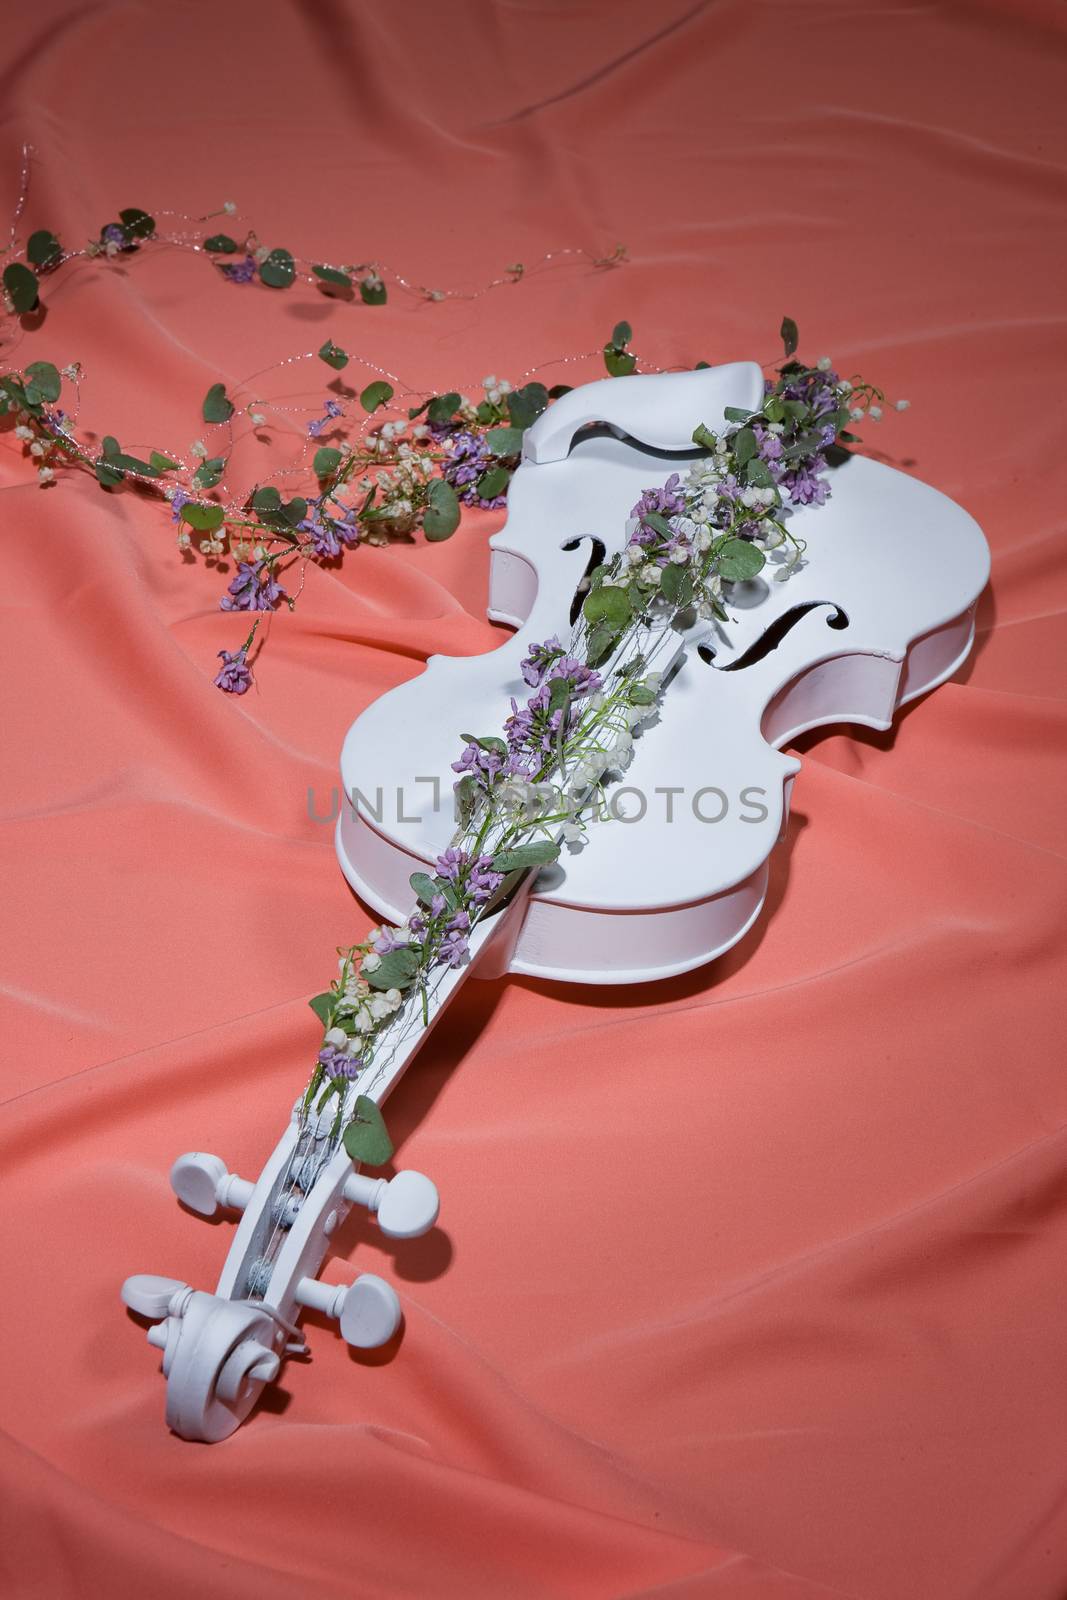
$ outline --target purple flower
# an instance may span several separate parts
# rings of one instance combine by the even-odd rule
[[[640,518],[650,511],[666,517],[682,514],[685,508],[684,492],[679,487],[679,474],[673,473],[662,486],[646,489],[630,512],[632,517]]]
[[[376,952],[380,955],[385,955],[402,948],[408,948],[407,940],[398,937],[399,929],[383,926],[374,937],[373,941]]]
[[[332,519],[323,516],[319,507],[311,506],[308,517],[298,524],[299,530],[308,534],[314,547],[316,554],[325,559],[333,559],[340,556],[342,547],[338,526]]]
[[[265,611],[273,609],[286,593],[274,579],[266,562],[258,561],[250,563],[242,562],[238,564],[237,574],[229,585],[227,595],[220,600],[220,608],[227,611]]]
[[[823,463],[817,458],[815,464],[810,466],[807,462],[800,462],[781,479],[782,487],[788,490],[791,502],[795,505],[811,505],[820,506],[824,504],[829,494],[829,485],[818,474],[822,469]]]
[[[466,745],[460,758],[451,764],[452,770],[460,774],[471,774],[484,784],[487,779],[490,783],[501,770],[504,762],[503,753],[492,748],[488,750],[476,743],[471,742]]]
[[[255,258],[250,253],[241,262],[222,266],[221,270],[223,275],[232,283],[245,284],[251,282],[256,275],[257,265]]]
[[[101,237],[105,244],[116,244],[122,246],[128,242],[125,231],[121,225],[113,223],[108,225],[103,229]]]
[[[469,955],[469,944],[465,935],[457,930],[447,934],[441,943],[437,958],[455,969],[462,965]]]
[[[450,847],[437,858],[434,865],[436,874],[450,882],[455,882],[467,864],[468,858],[465,852],[454,847]]]
[[[223,661],[223,665],[214,681],[215,686],[226,692],[240,695],[245,693],[253,682],[252,672],[247,663],[245,648],[243,647],[233,654],[223,649],[217,653]]]
[[[558,637],[554,636],[543,643],[531,645],[527,655],[521,664],[521,670],[524,681],[533,688],[538,687],[552,662],[563,655],[563,648]]]
[[[328,422],[342,414],[343,408],[337,401],[328,398],[325,402],[323,416],[309,424],[307,428],[308,435],[312,437],[319,437],[326,427]]]
[[[497,464],[484,438],[468,430],[462,429],[452,434],[449,444],[450,457],[443,467],[443,476],[457,492],[459,499],[469,505],[476,505],[483,509],[495,509],[507,503],[503,495],[487,500],[478,493],[477,484],[484,473]]]
[[[332,1079],[350,1080],[358,1076],[364,1064],[361,1059],[349,1055],[344,1048],[326,1044],[318,1053],[318,1062]]]
[[[477,905],[483,904],[490,899],[503,882],[504,874],[492,870],[492,858],[487,855],[480,855],[472,864],[466,885],[470,901]]]
[[[171,499],[172,522],[177,523],[181,520],[181,508],[193,498],[181,487],[175,485]]]

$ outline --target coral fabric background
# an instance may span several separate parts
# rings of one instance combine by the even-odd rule
[[[1,435],[4,1258],[0,1574],[12,1600],[92,1597],[699,1597],[738,1600],[1061,1600],[1067,1588],[1063,1262],[1067,1251],[1063,1076],[1065,592],[1062,445],[1065,16],[1041,0],[589,3],[68,3],[40,0],[4,24],[0,215],[11,215],[23,140],[38,150],[27,221],[77,243],[125,204],[202,214],[232,196],[266,241],[318,258],[376,257],[424,283],[470,288],[555,246],[628,247],[632,264],[609,273],[570,263],[479,299],[430,306],[396,293],[380,311],[226,284],[197,258],[158,248],[117,269],[81,264],[52,282],[45,325],[0,355],[85,363],[82,424],[139,446],[188,449],[208,384],[237,381],[329,336],[430,390],[594,349],[622,316],[649,365],[776,357],[780,315],[795,316],[809,357],[825,351],[913,401],[868,444],[964,503],[986,530],[995,558],[973,661],[887,734],[808,737],[788,840],[774,863],[770,913],[728,958],[681,981],[626,993],[514,981],[468,985],[449,1026],[391,1103],[401,1162],[431,1173],[445,1197],[440,1229],[394,1252],[372,1228],[347,1233],[325,1276],[343,1282],[352,1261],[396,1281],[407,1315],[400,1347],[363,1360],[312,1318],[313,1360],[227,1444],[201,1448],[166,1433],[158,1358],[117,1300],[126,1273],[152,1269],[212,1287],[232,1228],[182,1215],[166,1183],[176,1153],[205,1146],[254,1177],[318,1042],[306,999],[331,975],[335,947],[367,926],[306,803],[327,805],[343,733],[361,708],[435,652],[483,652],[501,636],[484,618],[490,514],[468,519],[453,542],[356,552],[337,573],[312,569],[296,615],[276,618],[254,692],[236,702],[211,687],[216,651],[243,634],[217,607],[219,576],[179,557],[165,512],[76,475],[40,492],[9,432]]]

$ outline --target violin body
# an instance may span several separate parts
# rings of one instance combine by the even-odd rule
[[[828,503],[798,511],[791,524],[809,546],[807,559],[783,584],[767,573],[730,591],[731,623],[694,627],[671,687],[669,714],[642,736],[639,757],[613,802],[613,819],[593,828],[589,845],[541,873],[520,923],[480,971],[485,977],[511,972],[564,981],[625,984],[671,976],[713,960],[743,936],[763,907],[771,852],[783,831],[799,762],[779,748],[812,727],[847,722],[884,730],[900,707],[952,675],[972,647],[974,606],[989,576],[988,548],[975,520],[940,492],[877,462],[852,456],[833,472]],[[740,363],[691,373],[613,378],[572,390],[534,422],[510,490],[506,525],[491,541],[489,617],[524,631],[489,654],[467,658],[430,657],[424,673],[381,697],[357,718],[344,743],[337,849],[342,870],[355,891],[384,918],[400,920],[410,899],[409,877],[443,850],[454,828],[451,764],[457,749],[456,705],[472,728],[497,728],[523,687],[519,669],[525,640],[563,632],[596,539],[610,556],[623,545],[627,517],[643,489],[700,458],[691,441],[695,421],[720,418],[725,407],[756,408],[764,391],[759,367]]]
[[[525,877],[511,899],[472,928],[468,964],[439,972],[418,1020],[406,1020],[358,1088],[374,1104],[383,1102],[468,973],[495,976],[508,971],[586,983],[627,983],[669,976],[710,961],[742,936],[764,904],[769,856],[782,831],[799,762],[779,748],[808,728],[845,721],[885,729],[897,708],[950,676],[971,648],[974,605],[988,577],[988,551],[977,524],[950,500],[910,477],[867,459],[850,458],[834,471],[828,504],[799,510],[790,524],[808,544],[808,558],[779,583],[773,559],[757,579],[731,584],[728,622],[699,622],[672,632],[665,669],[671,684],[665,714],[646,727],[610,805],[618,820],[592,824],[586,847],[563,850],[559,863]],[[616,378],[574,389],[551,406],[524,435],[524,458],[511,483],[506,525],[492,541],[489,617],[525,632],[482,657],[429,659],[424,673],[384,696],[360,715],[344,742],[341,773],[347,798],[336,832],[339,861],[351,885],[386,920],[399,924],[412,904],[411,874],[434,861],[453,837],[452,768],[463,730],[501,727],[512,699],[526,696],[519,664],[529,640],[568,636],[592,564],[622,548],[631,508],[642,493],[701,456],[691,443],[695,425],[720,426],[726,407],[756,410],[764,393],[759,367],[742,363],[692,373]],[[289,1355],[307,1353],[297,1319],[308,1306],[337,1319],[342,1336],[355,1347],[377,1347],[395,1335],[402,1313],[393,1289],[371,1273],[339,1288],[316,1279],[333,1237],[352,1205],[366,1205],[391,1238],[414,1238],[435,1225],[439,1200],[431,1180],[411,1171],[386,1180],[363,1173],[338,1140],[336,1112],[299,1100],[257,1181],[238,1178],[217,1156],[190,1151],[173,1164],[171,1184],[186,1208],[208,1217],[225,1208],[241,1217],[214,1294],[172,1280],[139,1273],[122,1286],[125,1304],[149,1322],[148,1341],[162,1352],[169,1426],[182,1437],[216,1443],[236,1430]]]

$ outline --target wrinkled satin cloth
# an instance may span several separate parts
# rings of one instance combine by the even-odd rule
[[[375,258],[432,287],[473,287],[552,248],[629,249],[631,264],[609,272],[571,262],[475,300],[429,305],[394,292],[384,310],[225,284],[204,260],[160,248],[112,266],[81,263],[49,282],[47,319],[2,358],[84,363],[83,426],[134,447],[189,449],[205,392],[332,338],[419,388],[467,387],[601,344],[622,317],[647,364],[776,358],[781,315],[798,319],[804,351],[873,377],[912,409],[864,432],[871,452],[943,489],[976,515],[994,550],[974,657],[953,681],[905,712],[893,733],[809,735],[765,917],[727,958],[687,978],[630,992],[511,981],[467,985],[451,1022],[390,1104],[400,1163],[431,1173],[444,1195],[440,1229],[394,1250],[372,1225],[349,1227],[325,1276],[380,1270],[399,1287],[407,1323],[400,1346],[362,1358],[309,1316],[312,1352],[232,1441],[206,1449],[167,1434],[157,1356],[117,1299],[125,1275],[147,1269],[212,1287],[233,1230],[182,1214],[166,1183],[176,1153],[206,1147],[252,1177],[274,1143],[318,1040],[307,1002],[370,919],[342,882],[326,823],[342,735],[359,710],[434,654],[488,651],[502,635],[485,620],[489,514],[471,516],[451,543],[356,551],[338,570],[311,569],[296,613],[274,618],[256,689],[237,702],[211,687],[217,653],[244,633],[216,604],[226,578],[179,555],[166,509],[73,475],[41,492],[9,431],[0,435],[4,1110],[0,1125],[5,1280],[0,1398],[0,1576],[11,1600],[113,1597],[673,1597],[736,1600],[1061,1600],[1067,1584],[1064,1502],[1064,722],[1063,335],[1064,11],[1047,3],[589,3],[144,5],[43,0],[5,21],[0,216],[11,215],[23,140],[39,151],[26,222],[80,243],[124,206],[200,214],[233,197],[266,244],[327,260]],[[314,363],[262,382],[310,415],[332,374]],[[244,440],[234,476],[250,484],[267,448]],[[596,359],[545,380],[598,376]]]

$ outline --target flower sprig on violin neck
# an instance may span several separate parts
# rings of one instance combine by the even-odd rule
[[[441,974],[468,962],[472,932],[531,872],[588,843],[590,826],[613,814],[604,790],[630,765],[642,726],[659,715],[679,639],[701,619],[726,621],[733,588],[773,565],[777,580],[786,580],[803,558],[806,543],[791,523],[825,503],[832,490],[826,471],[843,444],[856,441],[846,424],[877,413],[885,396],[861,379],[841,379],[826,358],[809,367],[795,359],[795,326],[783,323],[786,357],[756,411],[727,411],[723,428],[699,423],[692,436],[704,452],[683,479],[677,474],[643,492],[631,512],[622,549],[590,572],[580,615],[565,643],[556,637],[530,645],[520,667],[530,695],[512,708],[499,733],[466,736],[454,768],[458,827],[446,851],[409,881],[417,903],[400,925],[374,928],[363,942],[340,951],[339,978],[311,1003],[325,1030],[303,1103],[304,1116],[329,1116],[353,1160],[367,1162],[389,1144],[380,1113],[368,1094],[402,1029],[408,1036],[419,1009],[425,1027]]]

